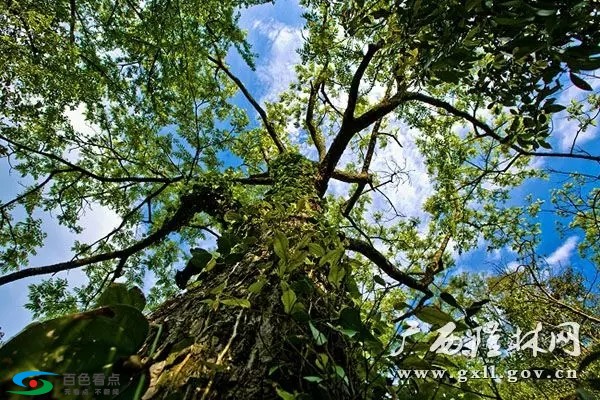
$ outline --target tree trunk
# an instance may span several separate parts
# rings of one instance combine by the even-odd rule
[[[218,263],[213,269],[201,273],[199,282],[189,286],[187,292],[163,304],[149,319],[162,328],[157,347],[149,359],[150,385],[143,399],[272,399],[285,398],[285,392],[302,394],[299,398],[337,399],[358,398],[358,373],[355,366],[356,345],[348,343],[344,335],[332,328],[341,309],[352,304],[345,279],[331,278],[331,268],[346,268],[340,276],[349,276],[349,267],[343,265],[342,252],[338,252],[339,267],[334,261],[320,264],[319,259],[339,247],[339,238],[319,222],[320,202],[314,193],[308,193],[297,177],[302,176],[314,186],[315,179],[303,170],[290,180],[285,180],[285,185],[275,184],[264,207],[246,212],[246,218],[228,229],[230,236],[239,238],[238,243],[250,243],[244,250],[242,259],[232,263]],[[308,243],[318,243],[323,252],[319,256],[308,252]],[[291,291],[295,294],[296,302],[284,305],[283,294]],[[156,331],[142,351],[142,357],[148,357]],[[285,231],[284,246],[274,244],[274,237]],[[259,280],[263,285],[261,291],[257,290]],[[295,173],[288,171],[284,175],[288,177]],[[289,167],[289,161],[280,164]]]
[[[304,376],[317,376],[323,372],[314,366],[320,354],[325,354],[349,374],[349,358],[345,353],[350,350],[335,332],[328,332],[321,328],[328,340],[325,346],[319,346],[313,340],[308,323],[285,313],[281,298],[282,292],[275,277],[265,284],[259,295],[252,296],[250,308],[214,302],[220,287],[225,283],[226,298],[243,298],[265,264],[263,260],[251,261],[249,257],[237,263],[229,270],[224,270],[204,279],[200,285],[164,304],[150,317],[153,323],[163,327],[150,369],[151,384],[143,399],[266,399],[277,398],[276,389],[311,393],[319,398],[351,398],[352,386],[341,379],[328,384],[325,390],[303,379]],[[311,320],[333,321],[335,309],[328,300],[340,301],[316,290],[313,295],[302,299],[303,304],[316,304],[310,315]],[[318,315],[326,308],[330,308],[331,316]]]

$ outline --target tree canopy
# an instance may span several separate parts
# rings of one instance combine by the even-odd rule
[[[5,349],[20,349],[24,340],[51,331],[98,335],[110,308],[116,325],[135,333],[117,344],[119,356],[136,354],[149,333],[142,311],[166,315],[171,299],[209,286],[211,297],[202,300],[217,316],[229,309],[267,312],[266,287],[272,292],[280,314],[294,321],[295,345],[306,358],[300,384],[292,384],[293,368],[284,362],[272,364],[273,393],[283,399],[317,398],[592,399],[599,394],[598,360],[600,234],[598,133],[600,48],[599,5],[593,1],[380,1],[301,1],[304,24],[295,80],[275,98],[259,99],[240,75],[254,71],[256,55],[239,20],[244,11],[266,1],[74,0],[67,2],[4,0],[0,5],[0,155],[26,185],[16,196],[0,202],[0,286],[34,276],[27,306],[42,322],[8,342]],[[452,322],[460,333],[496,321],[505,335],[534,330],[536,320],[554,330],[570,320],[580,324],[581,355],[506,353],[491,361],[484,351],[473,357],[439,355],[429,350],[442,326]],[[49,265],[30,265],[31,257],[45,249],[44,218],[52,218],[76,234],[82,232],[81,216],[99,206],[118,214],[120,223],[104,237],[72,243],[72,259]],[[475,370],[493,364],[503,373],[510,370],[579,370],[577,379],[524,379],[517,382],[403,377],[400,371],[414,369]],[[578,234],[579,265],[555,265],[540,250],[545,236]],[[456,265],[471,253],[482,257],[503,252],[513,256],[511,264],[494,266],[472,257],[463,272]],[[424,178],[431,184],[421,205],[401,191]],[[402,336],[416,319],[429,325],[409,341],[412,351],[399,352]],[[425,168],[425,174],[416,176],[394,154],[408,155],[408,148]],[[237,275],[240,264],[254,267],[237,285],[229,285],[209,274]],[[553,181],[552,194],[526,196],[524,184]],[[74,288],[60,272],[83,268],[88,282]],[[79,131],[69,115],[79,111],[92,130]],[[133,374],[132,398],[139,395],[146,381]],[[145,295],[139,291],[149,273],[156,279]],[[40,354],[56,344],[41,340],[37,349]],[[90,325],[70,326],[73,321],[90,319]],[[423,212],[409,216],[406,206]],[[221,355],[214,368],[228,363]],[[71,368],[91,368],[73,361]]]

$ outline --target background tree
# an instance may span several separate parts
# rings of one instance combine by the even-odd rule
[[[551,310],[554,324],[571,315],[583,325],[586,361],[596,358],[598,309],[590,305],[598,290],[583,290],[590,277],[567,272],[549,280],[536,256],[540,235],[536,217],[542,206],[532,198],[527,207],[510,203],[510,191],[529,178],[555,173],[569,174],[573,182],[555,194],[555,206],[570,228],[585,231],[581,250],[597,268],[597,189],[593,189],[595,172],[545,171],[531,167],[532,160],[576,159],[595,171],[600,156],[579,146],[576,137],[568,153],[551,149],[555,113],[577,119],[581,134],[594,125],[599,104],[592,72],[599,68],[598,4],[590,1],[532,2],[304,1],[305,35],[296,82],[275,101],[260,104],[228,64],[227,56],[236,51],[253,69],[253,54],[238,23],[240,11],[261,1],[76,1],[64,2],[3,2],[0,17],[1,84],[0,150],[17,172],[31,179],[31,185],[0,206],[1,285],[40,274],[46,279],[30,287],[30,307],[38,318],[56,317],[23,333],[3,347],[10,371],[43,364],[49,370],[108,368],[128,377],[122,397],[169,398],[517,398],[531,398],[542,385],[532,381],[519,393],[490,379],[461,385],[445,378],[427,382],[399,377],[399,370],[418,367],[473,368],[490,363],[483,355],[457,363],[413,343],[413,354],[396,354],[403,322],[415,316],[433,327],[420,338],[430,344],[435,328],[453,320],[465,327],[502,315],[504,327],[547,315],[511,298],[536,299]],[[429,216],[426,222],[403,216],[385,194],[407,172],[395,164],[385,171],[374,170],[371,163],[378,150],[412,141],[424,159],[435,190],[422,206]],[[92,243],[75,242],[72,260],[30,268],[27,261],[44,243],[40,212],[50,212],[63,225],[79,233],[81,213],[97,204],[107,207],[122,217],[116,229]],[[525,265],[507,277],[464,278],[447,283],[455,257],[483,244],[489,249],[512,248]],[[590,396],[597,381],[563,381],[553,398],[567,395]],[[83,267],[90,282],[71,291],[67,281],[49,274]],[[75,131],[66,111],[80,108],[95,131],[92,135]],[[568,106],[557,96],[570,84],[591,95]],[[148,270],[158,278],[146,301],[137,289]],[[72,341],[75,334],[96,336],[98,343],[85,347]],[[329,189],[334,181],[349,185],[348,195],[339,196]],[[509,358],[502,360],[506,368],[534,364]],[[369,203],[389,200],[386,213],[370,208]],[[216,237],[216,248],[200,248],[210,235]],[[27,357],[22,346],[39,338]],[[176,274],[173,265],[182,259],[187,266]],[[150,328],[137,310],[147,310]],[[248,108],[233,99],[240,92]],[[556,367],[552,360],[543,359],[544,367]],[[117,354],[101,351],[109,344]]]

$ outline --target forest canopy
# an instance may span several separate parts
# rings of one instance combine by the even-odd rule
[[[28,281],[28,308],[36,322],[0,346],[0,391],[15,390],[13,376],[22,370],[120,374],[122,399],[330,399],[594,399],[600,397],[600,293],[597,279],[600,272],[600,157],[597,121],[600,113],[600,9],[596,1],[384,1],[378,0],[277,2],[233,0],[113,0],[27,1],[4,0],[0,5],[0,177],[10,189],[0,197],[0,288]],[[273,45],[286,26],[256,16],[269,9],[298,11],[295,44],[272,57],[293,53],[292,80],[260,67],[267,45]],[[48,220],[72,233],[69,258],[48,264],[31,262],[48,250]],[[118,220],[105,234],[88,239],[85,215],[100,209]],[[54,384],[53,395],[69,398],[64,381],[46,378]],[[285,84],[266,88],[260,74]],[[414,370],[445,372],[425,376],[405,375]],[[251,41],[255,31],[263,31],[263,42]],[[484,372],[490,367],[505,379]]]

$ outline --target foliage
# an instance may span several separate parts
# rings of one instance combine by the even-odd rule
[[[41,323],[34,323],[0,348],[0,358],[4,375],[0,384],[4,392],[10,385],[10,379],[18,372],[34,370],[49,371],[59,374],[101,373],[109,376],[114,373],[120,374],[121,389],[124,393],[130,387],[135,388],[139,381],[139,369],[131,368],[136,359],[135,355],[148,335],[149,324],[138,308],[141,304],[135,289],[128,290],[124,285],[114,284],[103,293],[99,300],[98,308],[85,312],[52,319]],[[91,392],[83,398],[95,398],[95,393]],[[62,383],[55,388],[64,394]],[[9,395],[10,399],[22,397],[19,395]],[[142,294],[141,300],[145,302]]]
[[[57,371],[94,369],[140,353],[148,359],[131,375],[130,396],[139,396],[152,363],[170,362],[176,372],[160,374],[149,386],[177,388],[179,371],[197,353],[205,397],[221,378],[257,361],[273,396],[288,399],[319,398],[537,398],[594,397],[598,386],[598,291],[589,278],[598,270],[598,155],[583,146],[599,115],[596,72],[600,67],[598,4],[589,0],[535,1],[447,0],[442,2],[362,0],[352,1],[302,0],[305,24],[296,81],[274,101],[260,102],[237,74],[240,68],[254,68],[254,55],[239,21],[244,8],[262,4],[262,0],[200,1],[81,1],[67,2],[4,1],[0,6],[0,155],[24,181],[25,189],[0,205],[0,286],[24,278],[83,268],[88,281],[75,288],[62,275],[31,283],[28,308],[41,323],[31,326],[0,348],[0,359],[13,360],[8,372],[37,367]],[[439,355],[431,350],[441,328],[452,323],[459,333],[496,320],[505,334],[531,330],[534,320],[557,326],[569,319],[581,323],[582,358],[504,354],[496,362],[497,371],[579,369],[585,373],[575,380],[524,380],[515,385],[488,379],[457,382],[459,371],[480,369],[492,362],[481,352],[469,357]],[[28,266],[46,239],[42,218],[50,216],[74,233],[82,233],[81,217],[100,206],[121,218],[114,230],[92,242],[75,241],[72,260],[39,267]],[[166,344],[156,361],[148,323],[171,313],[175,324],[189,321],[175,305],[187,298],[210,324],[201,337],[161,338]],[[553,232],[542,223],[541,212],[556,214],[559,233],[580,234],[579,254],[586,267],[550,265],[541,252],[542,237]],[[254,348],[228,359],[235,337],[240,346],[258,339],[243,336],[256,315],[260,316],[259,336],[278,326],[277,358],[265,361]],[[458,264],[481,251],[515,254],[515,263],[493,271],[459,274]],[[396,151],[423,164],[430,189],[421,205],[408,195],[414,175],[390,155]],[[567,177],[549,201],[522,195],[524,183]],[[556,150],[565,134],[555,127],[562,118],[577,124],[569,151]],[[453,378],[405,378],[401,370],[434,368],[448,372]],[[15,361],[13,351],[22,352],[27,343],[35,343],[31,356]],[[402,335],[417,323],[425,329],[404,342]],[[94,337],[84,350],[73,335]],[[149,277],[154,281],[146,299],[140,288]],[[76,355],[101,354],[88,364]],[[246,65],[229,66],[235,52]],[[84,119],[92,130],[77,125],[74,115]],[[375,159],[389,157],[383,171]]]

